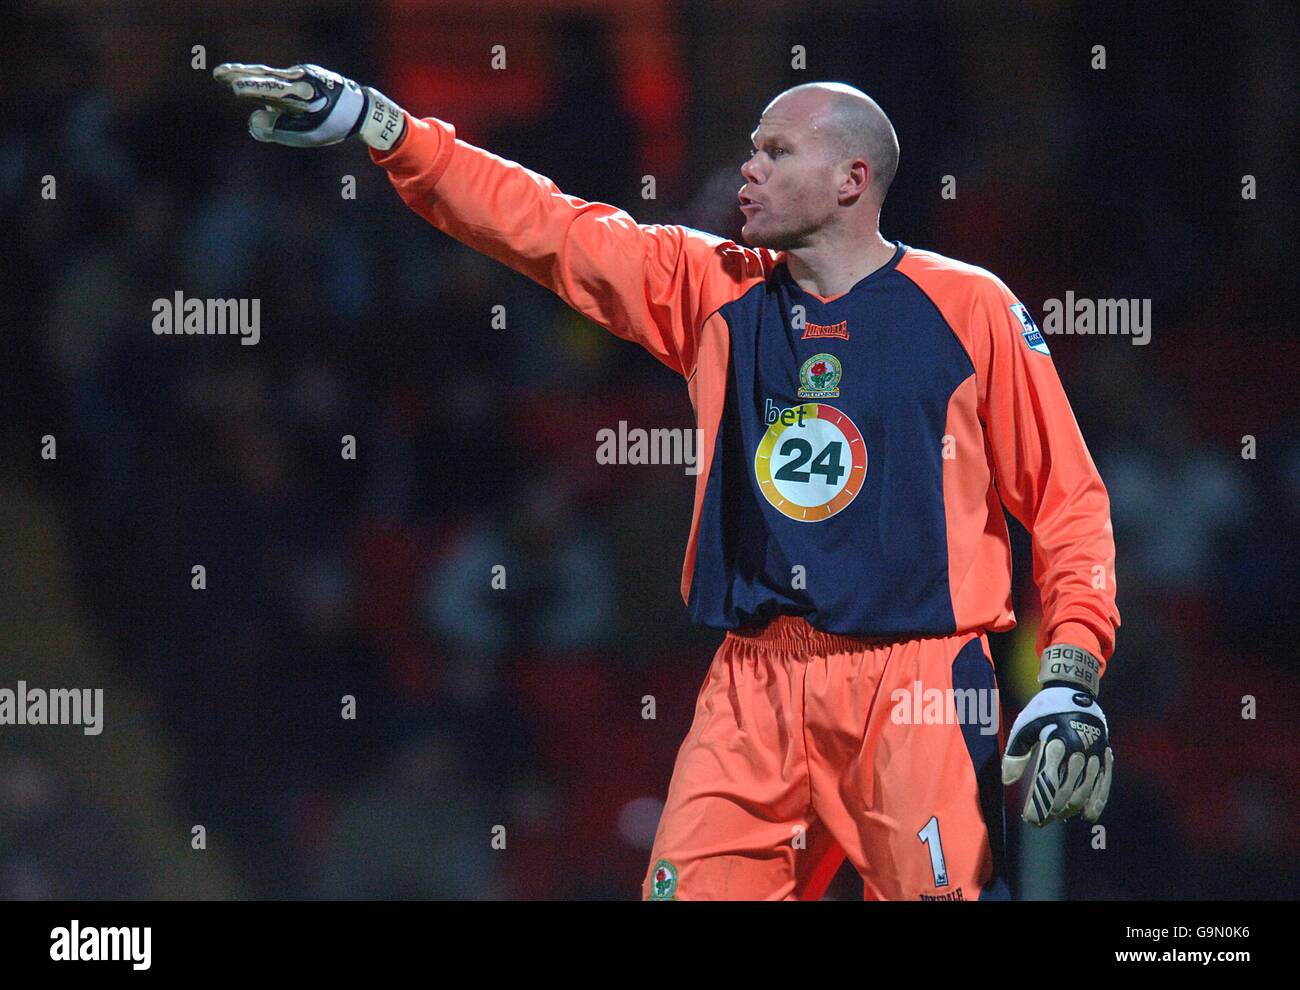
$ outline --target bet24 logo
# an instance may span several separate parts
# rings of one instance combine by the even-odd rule
[[[867,467],[867,455],[861,433],[849,417],[836,408],[820,403],[806,403],[779,411],[768,398],[766,414],[769,425],[756,450],[754,466],[756,480],[769,504],[788,517],[801,522],[818,522],[838,513],[853,500],[861,489]]]

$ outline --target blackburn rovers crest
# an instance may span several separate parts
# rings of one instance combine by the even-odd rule
[[[659,859],[652,870],[650,900],[675,900],[678,878],[677,868],[666,859]]]
[[[820,353],[805,361],[800,370],[800,383],[797,394],[801,398],[834,398],[839,396],[839,385],[843,374],[841,362],[833,355],[828,353]]]

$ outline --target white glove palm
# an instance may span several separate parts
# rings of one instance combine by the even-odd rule
[[[318,147],[336,144],[355,134],[365,143],[380,150],[390,150],[401,138],[406,124],[402,109],[371,87],[363,87],[333,71],[309,64],[278,69],[258,64],[224,63],[213,70],[214,78],[223,85],[229,85],[237,97],[263,104],[249,119],[249,131],[256,140],[296,147]]]
[[[1033,697],[1012,725],[1003,762],[1002,780],[1005,786],[1015,783],[1032,763],[1033,777],[1021,818],[1039,828],[1054,820],[1065,820],[1082,811],[1085,820],[1096,823],[1107,802],[1112,778],[1113,758],[1107,721],[1096,697],[1101,665],[1087,650],[1065,644],[1052,646],[1044,651],[1039,679],[1046,687]]]

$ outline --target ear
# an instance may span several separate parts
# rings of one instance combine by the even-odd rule
[[[839,190],[841,196],[849,200],[855,200],[864,194],[870,189],[874,176],[870,163],[864,158],[858,157],[848,162],[846,171]]]

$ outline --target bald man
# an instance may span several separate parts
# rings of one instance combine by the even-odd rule
[[[641,891],[646,900],[819,898],[846,856],[862,877],[865,899],[966,900],[1007,897],[1002,787],[1030,772],[1021,815],[1037,826],[1081,813],[1096,822],[1109,793],[1113,756],[1097,693],[1119,624],[1108,499],[1030,311],[990,272],[882,237],[878,218],[900,157],[894,128],[873,99],[843,83],[812,83],[784,91],[762,111],[738,189],[747,246],[680,225],[643,225],[616,207],[564,195],[548,178],[460,140],[448,121],[413,117],[379,93],[312,65],[286,69],[226,64],[214,73],[238,95],[262,104],[249,121],[254,138],[296,146],[320,146],[359,136],[410,208],[450,236],[544,285],[580,313],[651,353],[685,380],[703,442],[680,591],[694,621],[726,632],[699,691],[692,727],[678,754]],[[1005,505],[1031,532],[1043,613],[1037,634],[1042,688],[1004,731],[986,632],[1014,627]]]

